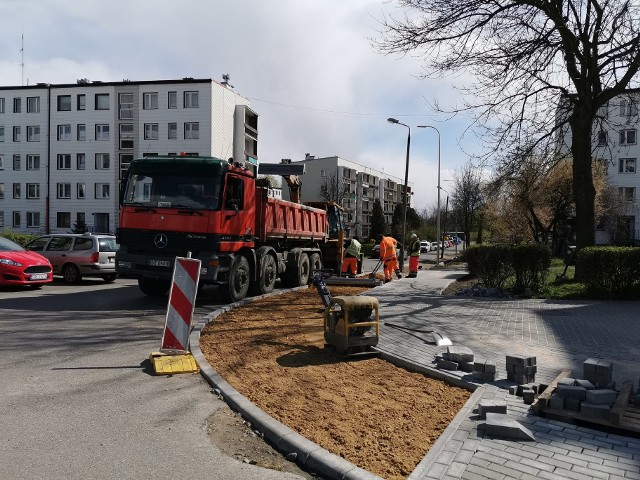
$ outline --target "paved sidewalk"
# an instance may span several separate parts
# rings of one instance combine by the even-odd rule
[[[640,375],[640,302],[559,301],[447,296],[439,295],[446,286],[464,273],[444,270],[421,270],[416,279],[395,280],[367,293],[379,299],[382,325],[378,349],[417,367],[433,368],[434,355],[447,350],[432,343],[430,331],[435,330],[445,334],[457,345],[471,347],[476,357],[497,362],[497,382],[482,385],[473,398],[499,398],[507,401],[509,415],[534,432],[537,441],[518,441],[495,438],[484,433],[483,423],[473,411],[474,404],[461,414],[411,475],[412,479],[432,478],[501,479],[505,478],[640,479],[640,439],[616,435],[542,418],[531,413],[520,397],[508,395],[508,386],[513,384],[506,381],[505,358],[506,354],[520,354],[537,357],[538,371],[535,382],[549,383],[565,368],[571,368],[576,377],[582,376],[582,362],[591,356],[614,361],[614,379],[620,382],[625,379],[637,380]],[[457,377],[473,383],[473,379],[463,372],[449,372]]]

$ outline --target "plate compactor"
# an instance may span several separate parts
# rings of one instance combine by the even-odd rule
[[[369,356],[379,354],[371,348],[377,345],[379,337],[379,304],[377,298],[369,296],[331,296],[324,279],[332,275],[332,270],[318,270],[313,272],[312,279],[325,307],[324,318],[324,329],[325,349],[331,349],[344,356],[359,356],[364,355]]]

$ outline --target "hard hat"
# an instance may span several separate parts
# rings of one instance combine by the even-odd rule
[[[412,233],[409,238],[412,239],[416,239],[417,237],[418,236],[414,233]]]

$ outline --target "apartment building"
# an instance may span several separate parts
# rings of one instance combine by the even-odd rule
[[[371,216],[375,199],[379,200],[383,209],[386,223],[390,226],[396,204],[402,202],[404,186],[403,180],[383,172],[347,160],[337,156],[317,158],[311,155],[307,154],[305,159],[292,164],[305,164],[305,173],[302,177],[302,187],[301,202],[323,201],[326,197],[322,194],[324,188],[329,194],[329,198],[339,201],[344,209],[347,236],[356,235],[363,239],[368,238],[370,234]],[[408,205],[411,206],[412,194],[412,187],[411,182],[408,186]],[[289,200],[289,193],[285,186],[283,190],[283,197]]]
[[[640,199],[638,195],[640,191],[640,177],[638,173],[640,153],[640,146],[638,142],[638,127],[640,123],[638,108],[640,101],[640,90],[636,89],[616,97],[601,108],[594,123],[592,143],[594,160],[606,163],[609,182],[619,193],[619,203],[614,214],[600,220],[596,227],[596,244],[640,244]],[[568,153],[571,142],[571,132],[566,124],[560,136],[559,149],[561,153]]]
[[[93,232],[115,232],[118,220],[118,193],[122,175],[132,160],[145,156],[175,154],[182,152],[235,160],[256,172],[257,162],[258,115],[250,109],[250,101],[234,92],[226,82],[219,83],[209,79],[185,78],[177,80],[104,82],[80,80],[75,84],[42,84],[18,87],[0,87],[0,227],[27,233],[68,232],[77,224],[83,223]]]

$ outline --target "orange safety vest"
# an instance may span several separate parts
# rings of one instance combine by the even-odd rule
[[[380,259],[384,261],[396,256],[396,248],[397,240],[392,237],[383,236],[383,237],[380,243]]]

